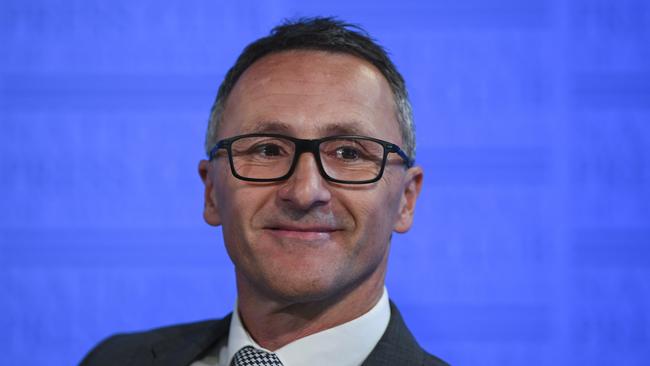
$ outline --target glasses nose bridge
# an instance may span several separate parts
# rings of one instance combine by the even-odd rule
[[[296,170],[299,160],[303,153],[312,153],[315,162],[320,174],[323,175],[320,158],[319,146],[321,142],[320,140],[300,139],[293,140],[295,147],[292,171]]]
[[[320,142],[319,140],[296,139],[294,140],[295,146],[295,159],[298,160],[303,153],[307,152],[311,152],[316,160],[318,160],[319,151],[318,150]]]

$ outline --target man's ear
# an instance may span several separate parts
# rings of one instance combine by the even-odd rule
[[[397,219],[394,226],[394,232],[403,233],[409,230],[413,222],[414,213],[416,201],[419,195],[422,186],[423,178],[423,170],[418,166],[409,168],[404,179],[403,189],[399,207]]]
[[[204,219],[209,225],[218,226],[221,224],[221,219],[219,214],[218,205],[214,192],[214,177],[210,170],[211,166],[209,161],[205,160],[201,160],[198,167],[198,171],[204,185],[204,208],[203,215]]]

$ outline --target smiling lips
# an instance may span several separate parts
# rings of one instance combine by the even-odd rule
[[[269,227],[267,228],[273,235],[284,238],[289,238],[307,240],[320,240],[329,239],[332,233],[339,230],[335,228],[326,226],[303,227],[285,226],[279,226],[277,227]]]

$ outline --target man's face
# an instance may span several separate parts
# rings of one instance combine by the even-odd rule
[[[421,183],[422,171],[417,167],[405,170],[397,154],[391,154],[382,179],[375,183],[362,185],[346,185],[329,182],[320,176],[313,154],[303,153],[293,174],[286,182],[256,183],[239,180],[231,175],[228,160],[223,157],[201,162],[199,169],[206,187],[204,216],[209,225],[222,225],[225,244],[236,269],[239,291],[252,291],[272,299],[289,302],[305,302],[332,298],[371,281],[383,284],[391,232],[405,232],[411,225],[414,206]],[[396,118],[392,93],[386,80],[374,66],[354,56],[314,51],[289,51],[263,57],[247,69],[238,81],[228,99],[219,131],[219,139],[254,132],[278,133],[300,138],[312,139],[341,134],[358,134],[377,138],[403,145]]]

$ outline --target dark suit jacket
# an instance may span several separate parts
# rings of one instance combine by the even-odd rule
[[[215,320],[172,326],[139,333],[115,335],[102,342],[89,353],[81,363],[81,366],[186,366],[199,359],[220,340],[228,335],[231,315],[219,320]],[[395,305],[391,302],[391,316],[387,329],[362,366],[443,366],[447,364],[443,361],[427,353],[418,344],[408,329]]]

